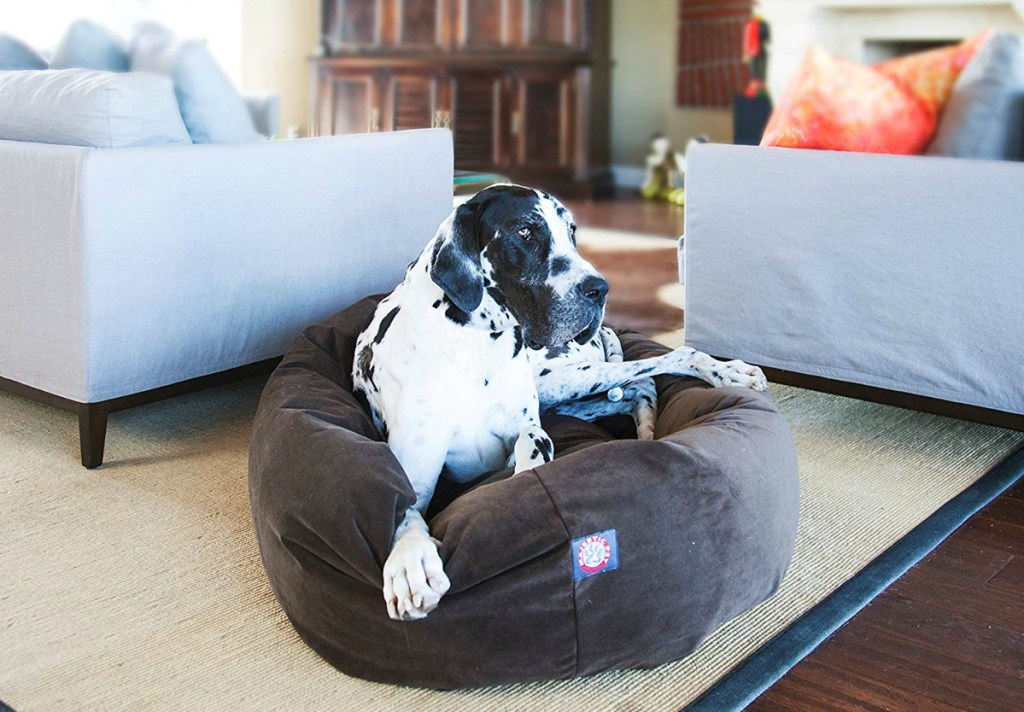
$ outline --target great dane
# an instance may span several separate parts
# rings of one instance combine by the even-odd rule
[[[462,483],[487,472],[513,466],[516,474],[547,463],[553,456],[553,443],[541,426],[540,413],[560,413],[591,419],[615,413],[632,413],[641,439],[653,437],[656,397],[652,376],[664,374],[696,376],[716,386],[767,387],[762,371],[739,361],[722,362],[687,347],[645,360],[624,362],[618,337],[602,323],[608,283],[576,250],[574,217],[558,200],[544,192],[506,183],[485,189],[452,212],[407,272],[403,282],[379,304],[372,320],[357,340],[353,379],[357,397],[365,404],[415,490],[416,500],[396,530],[383,571],[383,591],[389,616],[400,621],[424,618],[450,588],[437,548],[423,517],[441,472]]]

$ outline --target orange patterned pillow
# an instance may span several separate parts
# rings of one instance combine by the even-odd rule
[[[875,64],[874,69],[896,81],[918,98],[933,115],[939,115],[950,97],[954,85],[962,70],[974,55],[979,47],[993,34],[991,30],[985,30],[957,45],[914,54]]]
[[[936,127],[936,117],[916,98],[895,81],[871,69],[841,58],[831,56],[818,46],[809,50],[769,121],[761,142],[761,146],[772,146],[899,154],[918,154],[925,148]]]

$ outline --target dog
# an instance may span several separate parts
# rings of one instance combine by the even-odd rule
[[[398,620],[420,620],[436,607],[450,585],[434,540],[423,517],[442,472],[461,484],[489,472],[512,466],[516,474],[548,463],[554,455],[553,443],[540,425],[541,411],[598,417],[614,412],[634,412],[644,437],[652,437],[656,398],[651,377],[662,374],[697,376],[717,386],[737,385],[763,390],[767,385],[761,370],[739,361],[721,362],[687,347],[640,361],[625,362],[615,333],[602,326],[608,283],[576,250],[576,222],[568,209],[548,193],[512,184],[497,184],[480,192],[451,213],[406,273],[404,281],[378,305],[370,322],[357,339],[353,371],[354,390],[406,473],[417,498],[397,528],[383,570],[383,593],[389,617]]]

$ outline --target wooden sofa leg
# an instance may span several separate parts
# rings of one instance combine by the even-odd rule
[[[109,411],[104,405],[84,403],[79,405],[78,411],[81,457],[82,465],[90,470],[102,465],[105,439]]]

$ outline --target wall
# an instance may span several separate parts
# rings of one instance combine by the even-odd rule
[[[235,81],[239,81],[242,40],[239,21],[243,0],[105,0],[52,0],[31,3],[24,0],[0,0],[0,31],[11,34],[43,51],[52,51],[60,41],[72,21],[82,18],[89,18],[112,30],[127,41],[131,39],[133,27],[140,22],[159,21],[183,38],[205,38],[211,52],[228,75]]]
[[[731,111],[677,108],[675,104],[677,17],[677,0],[612,0],[612,159],[620,183],[636,183],[638,168],[642,167],[651,135],[658,132],[666,133],[680,150],[689,138],[702,133],[717,141],[731,142],[732,132]]]
[[[674,105],[677,10],[676,0],[613,0],[611,51],[614,64],[612,72],[612,164],[638,168],[643,165],[650,136],[663,131],[681,148],[691,136],[704,133],[719,141],[731,141],[732,117],[729,111],[680,109]],[[316,46],[319,34],[319,0],[243,0],[242,86],[247,90],[277,92],[282,99],[282,132],[292,125],[308,129],[311,99],[310,72],[306,59]]]
[[[1024,34],[1024,3],[1019,0],[901,0],[897,3],[884,0],[761,0],[762,13],[772,26],[768,86],[774,97],[778,98],[810,45],[819,44],[829,51],[856,61],[864,61],[864,40],[952,39],[967,37],[982,29],[991,28]]]
[[[248,91],[269,91],[279,95],[281,102],[281,134],[286,135],[290,126],[298,127],[303,135],[308,135],[311,107],[311,76],[307,58],[316,49],[319,38],[320,0],[244,0],[242,15],[242,61],[241,86]]]

